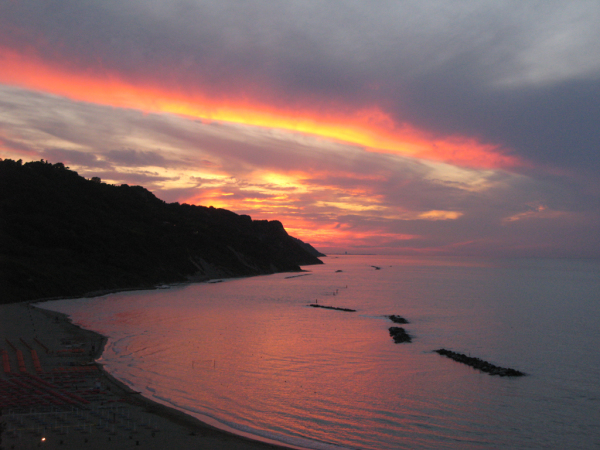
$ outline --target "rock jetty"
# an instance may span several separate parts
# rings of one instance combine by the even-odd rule
[[[402,324],[408,324],[409,322],[409,321],[401,316],[397,315],[389,315],[387,316],[392,322]]]
[[[389,330],[390,335],[394,340],[395,343],[403,343],[407,342],[410,343],[412,340],[410,335],[406,332],[404,328],[398,327],[390,327]]]
[[[509,376],[513,377],[520,376],[524,376],[524,373],[514,369],[499,367],[475,357],[470,357],[466,355],[445,349],[439,349],[434,351],[443,356],[453,359],[453,360],[467,365],[483,372],[493,375],[502,376],[500,377]]]
[[[309,306],[317,308],[321,308],[335,310],[349,312],[356,312],[356,310],[347,308],[343,308],[331,306],[322,305],[318,304],[309,304]]]

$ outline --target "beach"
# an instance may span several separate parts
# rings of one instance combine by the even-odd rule
[[[72,324],[66,315],[39,308],[33,303],[0,304],[0,351],[2,359],[0,374],[0,399],[1,421],[5,428],[2,434],[1,448],[8,449],[47,448],[52,449],[129,449],[134,448],[155,449],[174,448],[247,449],[258,450],[292,448],[239,436],[206,424],[181,412],[146,399],[109,375],[95,361],[101,354],[106,341],[105,337]]]

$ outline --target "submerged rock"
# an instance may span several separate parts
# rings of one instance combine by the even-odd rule
[[[395,343],[403,343],[408,342],[409,344],[412,340],[411,336],[407,333],[406,332],[404,328],[398,327],[390,327],[389,330],[390,335],[394,340]]]
[[[472,357],[445,349],[439,349],[434,351],[443,356],[445,356],[459,362],[491,375],[495,375],[503,377],[506,376],[523,376],[527,374],[511,368],[503,368],[482,360],[478,358]]]
[[[401,316],[397,315],[389,315],[387,316],[393,323],[407,324],[409,323],[406,319]]]

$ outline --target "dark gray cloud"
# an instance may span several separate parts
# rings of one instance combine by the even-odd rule
[[[105,161],[99,159],[95,154],[88,152],[74,150],[70,150],[57,148],[46,149],[39,153],[45,159],[52,162],[63,162],[67,164],[71,164],[86,169],[103,169],[112,168],[112,166]]]
[[[165,181],[177,181],[177,177],[161,176],[159,173],[150,171],[139,171],[124,174],[123,172],[114,170],[116,171],[108,171],[100,172],[103,178],[111,180],[115,182],[115,184],[126,184],[143,186],[152,192]],[[99,174],[97,171],[93,173]]]
[[[131,149],[123,149],[119,150],[109,150],[105,155],[106,160],[118,166],[133,167],[144,167],[148,166],[169,167],[168,161],[158,152],[154,151],[142,151]]]

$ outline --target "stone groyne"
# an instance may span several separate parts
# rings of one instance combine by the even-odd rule
[[[500,377],[509,376],[513,377],[518,376],[524,376],[524,373],[514,369],[499,367],[475,357],[472,357],[445,349],[439,349],[434,351],[443,356],[445,356],[456,361],[467,365],[483,372],[493,375],[502,376]]]
[[[356,310],[347,308],[343,308],[339,307],[329,306],[317,304],[309,304],[309,306],[317,308],[321,308],[335,310],[349,312],[356,312]]]

